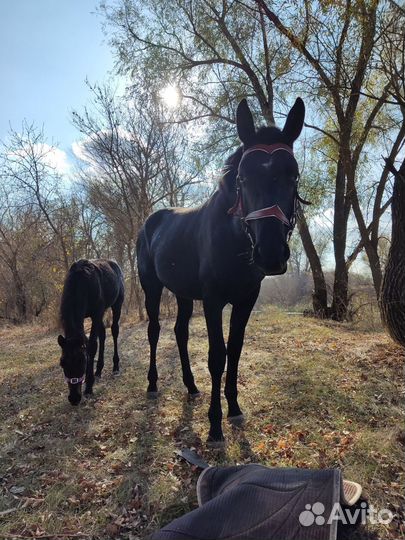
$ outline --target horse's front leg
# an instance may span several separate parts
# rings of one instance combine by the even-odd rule
[[[97,340],[100,322],[98,320],[92,319],[92,325],[88,342],[87,349],[87,356],[88,354],[86,372],[85,390],[85,394],[88,395],[93,393],[94,375],[94,360],[96,355],[97,349]]]
[[[177,296],[178,313],[174,330],[179,351],[183,377],[183,381],[188,390],[189,396],[194,397],[199,396],[199,391],[195,384],[194,378],[191,370],[188,352],[189,327],[189,323],[193,310],[193,300],[181,298]]]
[[[112,320],[111,332],[113,337],[114,350],[113,355],[113,374],[115,375],[119,374],[119,366],[120,360],[118,352],[118,344],[119,326],[119,322],[121,314],[121,309],[123,300],[123,296],[122,296],[112,308],[113,319]]]
[[[95,376],[96,377],[100,378],[101,376],[104,365],[104,356],[105,344],[106,334],[105,327],[103,322],[102,320],[99,329],[99,352]]]
[[[225,394],[228,404],[228,420],[233,423],[240,423],[245,419],[239,405],[237,399],[238,392],[237,387],[238,365],[244,339],[245,328],[258,295],[259,289],[243,302],[243,303],[233,305],[230,322],[230,328],[227,349],[227,369],[225,387]]]
[[[209,342],[209,348],[208,365],[212,382],[211,401],[208,415],[210,423],[210,429],[207,443],[211,446],[221,446],[225,443],[221,423],[222,419],[221,398],[221,379],[224,371],[226,358],[226,349],[223,336],[222,323],[222,312],[225,304],[216,300],[204,299],[203,303]]]

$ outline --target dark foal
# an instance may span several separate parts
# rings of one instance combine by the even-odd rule
[[[175,332],[180,355],[184,382],[191,396],[198,393],[190,367],[187,347],[189,322],[193,309],[193,299],[202,299],[208,332],[209,346],[208,365],[212,380],[211,404],[209,410],[210,429],[208,441],[213,445],[222,444],[221,380],[227,358],[225,393],[228,404],[228,420],[241,421],[244,417],[237,401],[237,373],[246,325],[260,289],[261,282],[266,275],[284,274],[289,256],[288,241],[295,223],[295,215],[298,196],[298,165],[293,155],[292,146],[302,130],[305,112],[304,102],[299,97],[288,114],[284,128],[264,127],[256,131],[251,113],[245,99],[240,103],[237,110],[237,131],[243,145],[227,160],[219,187],[207,202],[198,208],[188,210],[177,208],[159,210],[148,218],[139,235],[137,247],[139,276],[145,293],[146,308],[149,318],[148,335],[150,346],[150,361],[148,393],[153,396],[157,393],[156,351],[159,335],[159,307],[163,285],[177,296],[178,311]],[[233,304],[227,347],[224,341],[222,323],[223,308],[228,303]]]
[[[114,343],[113,366],[113,373],[117,374],[119,370],[119,358],[117,344],[119,332],[119,322],[124,295],[124,283],[122,271],[114,261],[100,259],[98,260],[80,260],[74,263],[69,270],[65,282],[63,291],[60,311],[61,321],[65,336],[58,335],[58,343],[62,349],[61,364],[69,390],[68,399],[72,405],[78,405],[81,399],[81,383],[85,382],[85,394],[91,394],[95,376],[100,378],[104,364],[104,349],[106,333],[103,321],[103,315],[107,308],[111,307],[113,318],[111,330]],[[85,317],[91,317],[92,325],[89,339],[85,336],[84,325]],[[97,337],[100,343],[96,372],[94,375],[94,360],[97,350]]]

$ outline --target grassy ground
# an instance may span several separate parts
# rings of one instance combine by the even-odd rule
[[[220,452],[206,449],[209,376],[206,364],[207,345],[204,321],[199,315],[191,320],[190,349],[195,378],[204,395],[195,404],[186,401],[172,328],[174,320],[163,320],[159,354],[160,396],[155,403],[145,398],[148,348],[145,323],[123,325],[121,333],[122,377],[111,377],[111,337],[107,341],[105,372],[92,397],[75,409],[69,405],[58,359],[59,353],[55,335],[39,328],[25,327],[0,329],[0,490],[0,538],[144,538],[155,529],[196,506],[195,486],[199,471],[176,458],[175,450],[185,446],[194,448],[211,464],[259,462],[270,466],[343,467],[345,476],[361,483],[370,502],[377,508],[390,508],[396,518],[390,526],[372,526],[358,538],[405,539],[403,520],[404,451],[403,352],[382,332],[366,332],[358,328],[284,314],[275,309],[252,314],[241,359],[239,383],[240,403],[247,416],[246,426],[241,431],[225,424],[226,449]]]

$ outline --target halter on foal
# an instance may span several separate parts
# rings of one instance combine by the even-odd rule
[[[150,365],[148,375],[148,392],[152,397],[157,395],[157,379],[156,352],[160,329],[159,320],[159,307],[163,285],[173,292],[177,297],[178,311],[175,332],[179,350],[184,382],[191,396],[198,393],[190,366],[187,346],[189,321],[193,310],[193,299],[202,299],[208,332],[209,346],[208,365],[212,381],[211,403],[209,410],[210,429],[208,440],[212,445],[223,444],[221,397],[221,380],[227,360],[225,394],[228,404],[228,420],[237,421],[243,418],[237,399],[237,375],[245,328],[259,292],[261,282],[266,275],[282,274],[286,271],[289,255],[288,240],[294,227],[297,204],[298,166],[291,147],[303,128],[305,108],[301,99],[297,99],[288,116],[283,130],[273,127],[255,129],[252,115],[245,99],[240,103],[237,110],[237,131],[243,146],[228,159],[219,188],[205,204],[198,208],[189,210],[172,208],[157,211],[148,218],[139,234],[137,245],[137,257],[140,280],[145,293],[145,305],[149,317],[148,334],[150,346]],[[222,310],[227,303],[232,304],[230,331],[226,347],[222,327]]]

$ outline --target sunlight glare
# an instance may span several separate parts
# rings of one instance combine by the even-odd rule
[[[179,91],[177,87],[171,84],[169,84],[160,91],[160,96],[163,102],[168,108],[173,109],[177,107],[180,102],[180,95]]]

